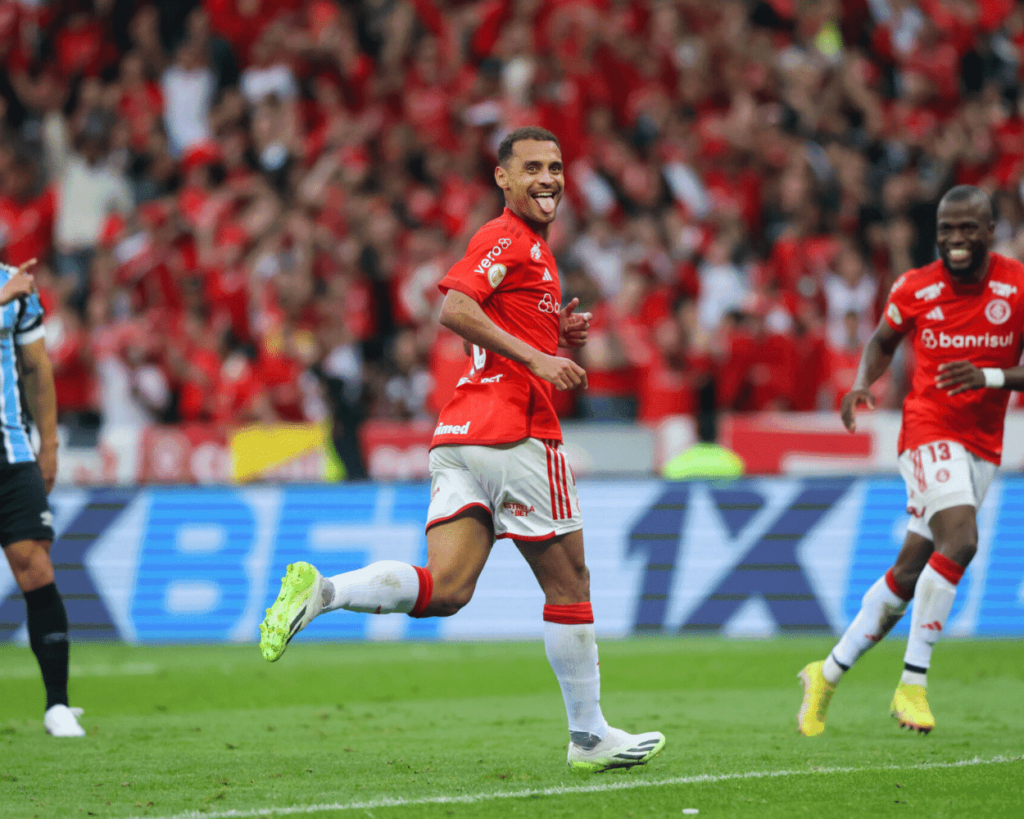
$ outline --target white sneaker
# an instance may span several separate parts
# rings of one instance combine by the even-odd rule
[[[570,742],[568,750],[568,764],[572,769],[598,772],[614,768],[626,768],[644,764],[661,751],[666,743],[664,735],[659,732],[651,732],[634,735],[610,726],[605,736],[593,749],[586,750]]]
[[[53,706],[46,711],[44,717],[44,725],[47,733],[55,737],[81,737],[86,735],[86,731],[80,726],[78,719],[83,713],[83,709],[77,707],[73,708],[60,704]]]
[[[315,567],[305,561],[288,565],[277,600],[266,611],[266,616],[260,626],[260,650],[265,659],[273,663],[282,656],[288,644],[295,635],[309,624],[323,609],[322,596],[323,578]]]

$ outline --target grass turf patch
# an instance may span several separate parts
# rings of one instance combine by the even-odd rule
[[[701,816],[788,817],[806,812],[840,816],[1020,816],[1024,811],[1020,782],[1024,780],[1024,645],[1009,641],[945,641],[938,647],[929,693],[939,726],[927,737],[899,730],[887,710],[901,667],[901,641],[884,642],[865,657],[843,682],[832,703],[826,734],[813,740],[797,736],[795,718],[801,693],[795,674],[807,661],[826,655],[831,640],[734,641],[686,637],[602,642],[602,705],[611,723],[631,731],[662,730],[669,739],[665,751],[645,768],[597,775],[575,774],[565,767],[566,726],[561,697],[540,643],[298,644],[277,664],[264,663],[255,645],[131,647],[118,644],[73,645],[72,704],[84,707],[85,740],[54,740],[41,729],[42,690],[30,651],[16,646],[0,646],[0,812],[4,817],[129,816],[169,817],[189,812],[230,816],[289,815],[399,817],[593,816],[598,817],[682,816],[682,808],[698,808]]]

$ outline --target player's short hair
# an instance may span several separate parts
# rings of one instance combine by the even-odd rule
[[[519,141],[529,140],[554,142],[560,148],[559,139],[550,130],[537,126],[526,126],[515,129],[506,136],[499,145],[497,156],[499,165],[505,166],[512,155],[514,144]]]
[[[991,223],[994,217],[994,212],[990,197],[984,190],[978,187],[969,185],[957,185],[945,193],[940,201],[940,206],[945,203],[954,204],[960,204],[969,203],[978,205]]]

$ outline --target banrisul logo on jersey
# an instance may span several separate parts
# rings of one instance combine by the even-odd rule
[[[993,299],[985,306],[985,315],[989,322],[995,325],[999,325],[1005,323],[1010,317],[1012,311],[1008,302],[1003,299]]]
[[[946,348],[959,349],[981,347],[994,348],[1013,347],[1015,334],[1011,332],[1002,335],[989,333],[979,334],[949,334],[945,332],[936,333],[930,327],[921,332],[921,341],[927,349]]]

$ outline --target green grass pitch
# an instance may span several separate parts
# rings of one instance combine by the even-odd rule
[[[572,773],[565,765],[567,734],[561,697],[539,642],[487,643],[295,644],[276,665],[263,662],[255,645],[136,647],[113,644],[73,645],[72,704],[85,707],[86,739],[52,739],[42,731],[42,687],[29,649],[13,645],[0,646],[0,817],[370,817],[374,819],[453,817],[675,817],[695,808],[701,817],[1014,817],[1024,816],[1024,642],[946,640],[936,648],[929,693],[939,727],[927,737],[899,730],[887,710],[901,667],[902,639],[881,643],[848,674],[834,697],[826,734],[813,740],[798,736],[794,720],[801,694],[795,673],[807,662],[825,655],[832,641],[813,637],[755,641],[665,637],[601,642],[603,707],[611,723],[628,730],[663,730],[667,748],[645,768],[591,775]]]

